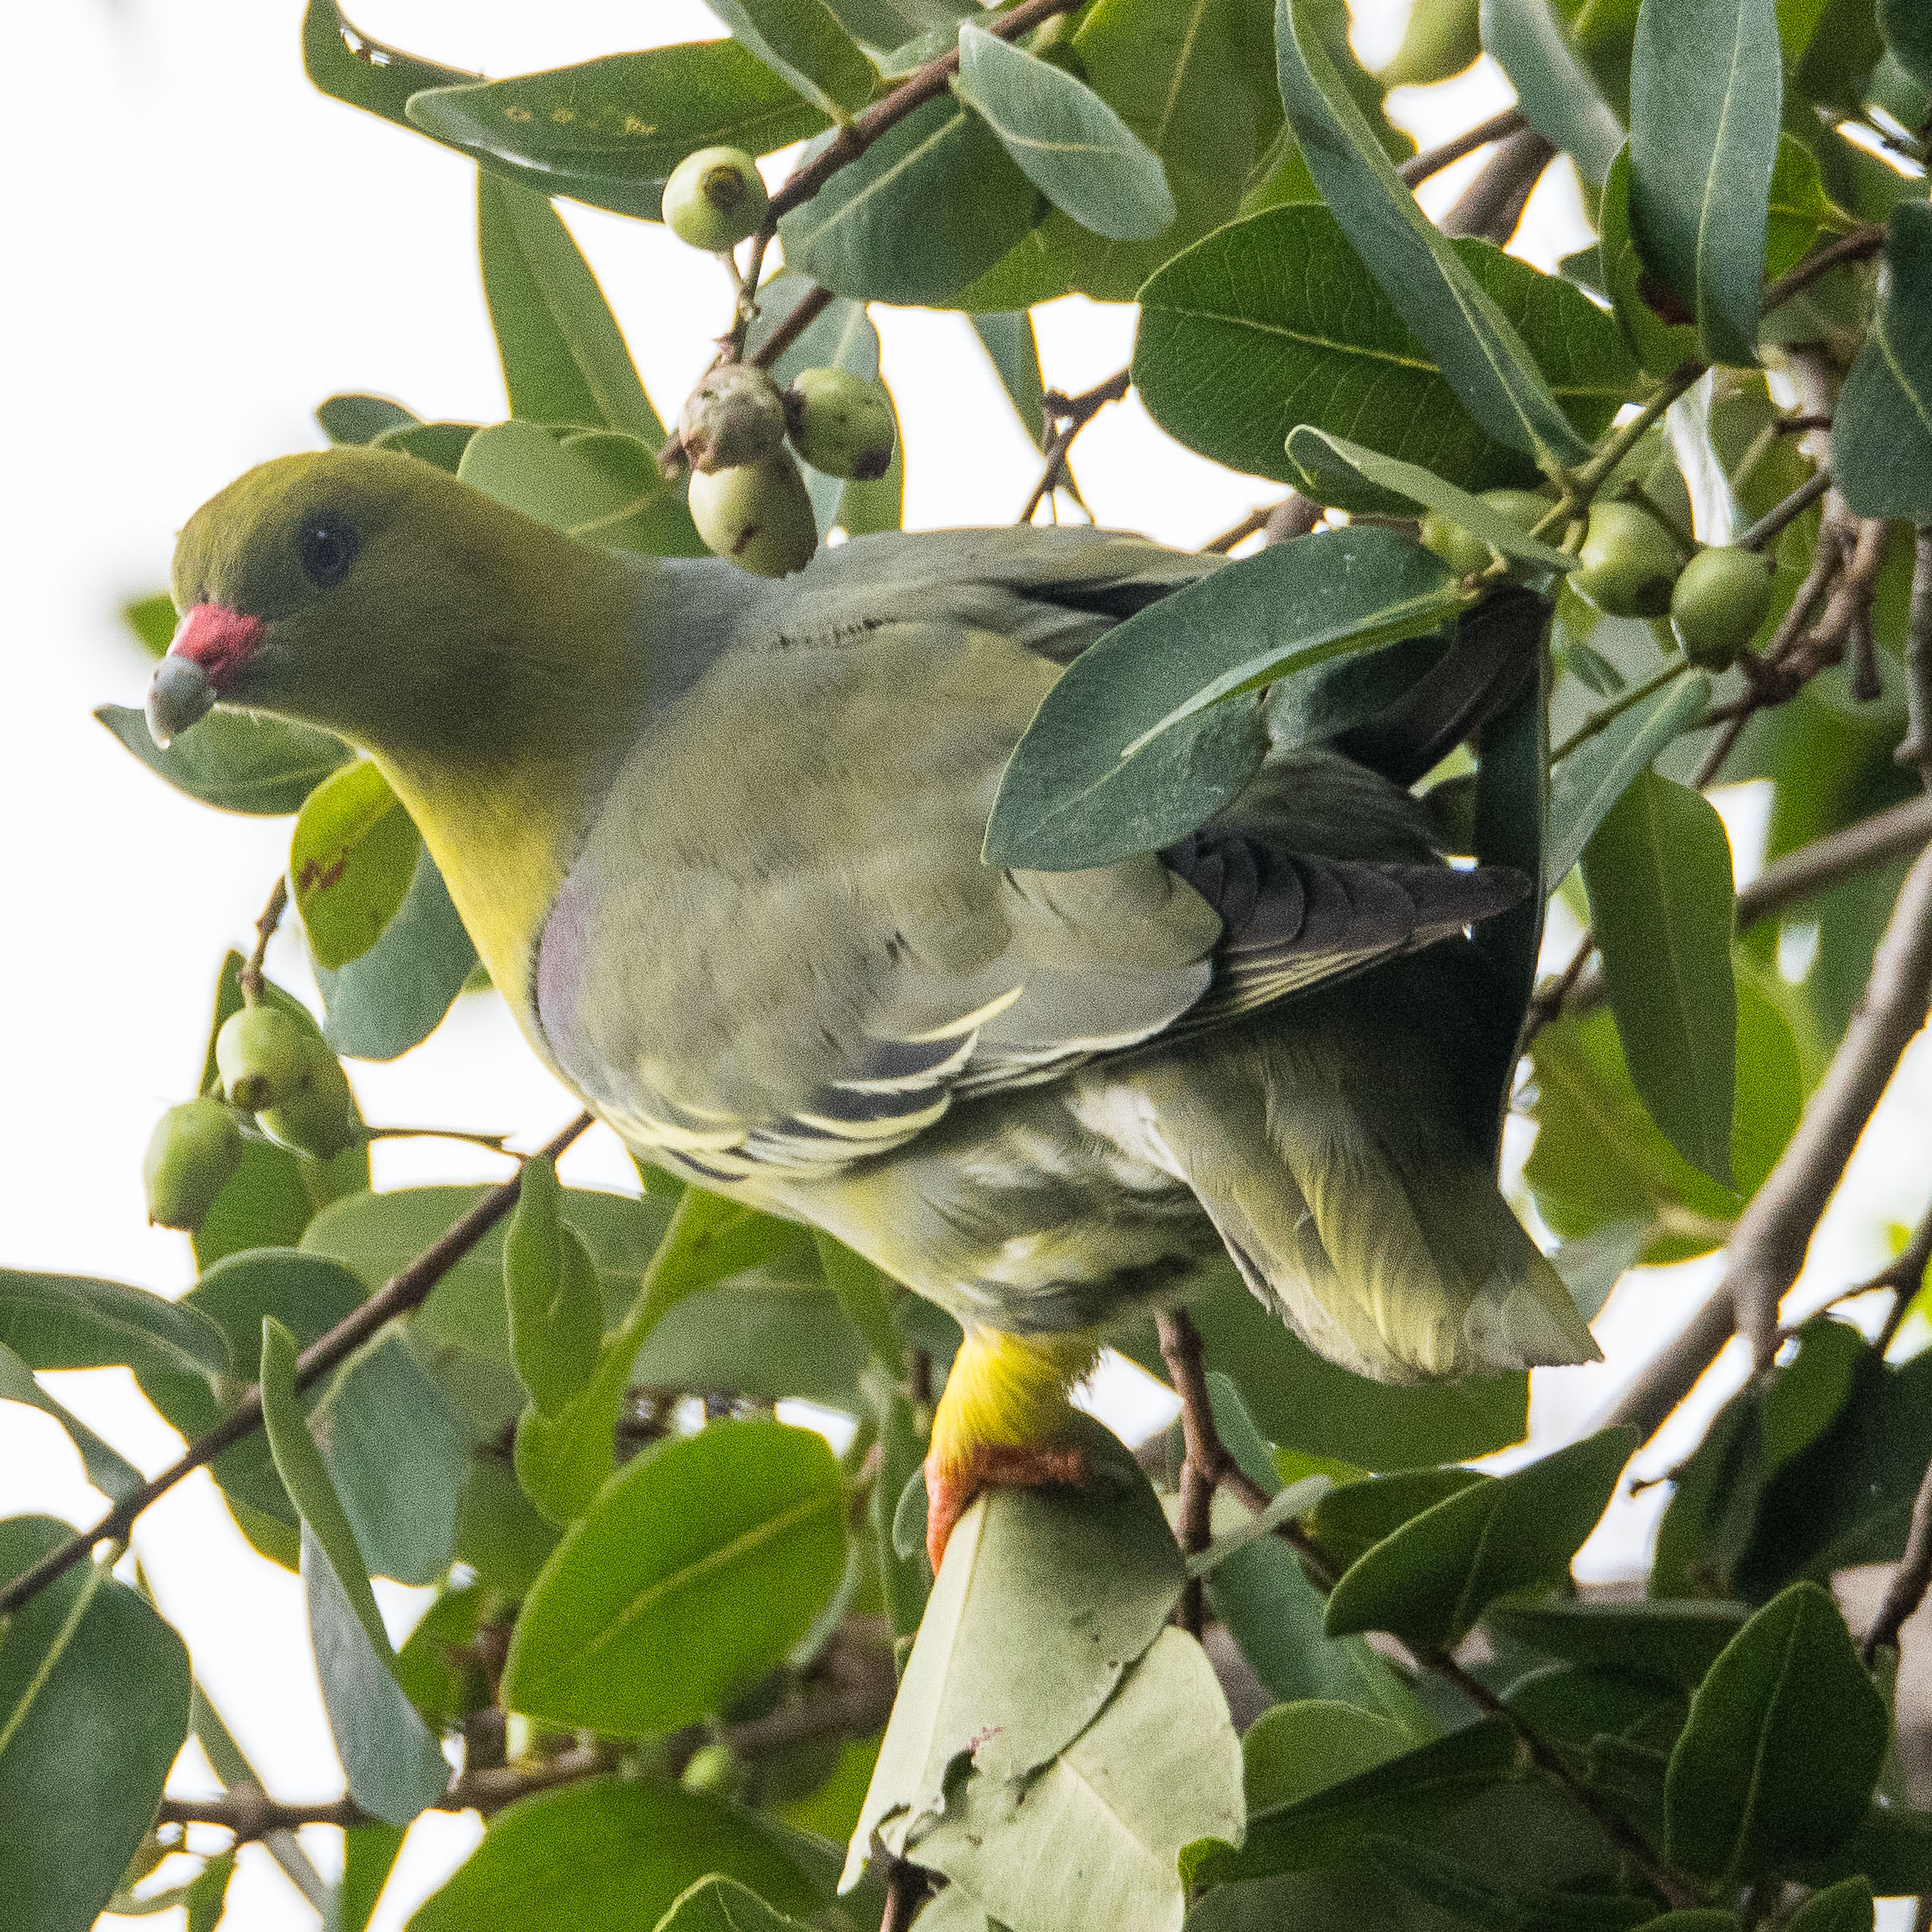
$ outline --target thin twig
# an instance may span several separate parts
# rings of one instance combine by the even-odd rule
[[[1741,934],[1757,924],[1829,886],[1883,863],[1917,854],[1932,839],[1932,797],[1911,798],[1810,843],[1770,863],[1753,882],[1737,895],[1736,929]]]
[[[1324,506],[1292,490],[1275,503],[1258,507],[1240,522],[1201,546],[1201,553],[1226,554],[1252,535],[1265,532],[1265,543],[1275,543],[1309,533],[1324,513]]]
[[[1905,658],[1908,730],[1893,755],[1898,764],[1917,767],[1926,790],[1932,791],[1932,526],[1917,531]]]
[[[904,1860],[892,1859],[887,1877],[886,1896],[879,1932],[907,1932],[916,1911],[926,1895],[927,1881],[919,1867]]]
[[[259,1002],[263,992],[263,969],[267,947],[278,928],[289,899],[286,875],[278,875],[266,905],[256,922],[256,943],[237,974],[237,983],[245,1003],[252,1005]]]
[[[1057,424],[1044,451],[1042,472],[1016,522],[1028,524],[1041,505],[1062,482],[1072,443],[1081,431],[1104,406],[1123,400],[1131,382],[1131,369],[1123,368],[1089,389],[1071,397],[1052,391],[1045,398],[1044,411]]]
[[[423,1254],[357,1309],[300,1353],[294,1377],[297,1389],[308,1387],[360,1348],[390,1321],[418,1307],[451,1268],[516,1206],[521,1192],[521,1174],[496,1186]],[[251,1386],[221,1424],[193,1442],[177,1461],[125,1495],[94,1525],[77,1534],[0,1589],[0,1616],[14,1612],[78,1562],[103,1538],[122,1541],[143,1511],[181,1480],[257,1430],[263,1421],[259,1386]],[[593,1123],[585,1112],[577,1116],[541,1150],[555,1159]]]
[[[1891,1293],[1893,1302],[1879,1333],[1872,1344],[1875,1353],[1883,1358],[1911,1308],[1932,1262],[1932,1208],[1928,1208],[1905,1247],[1884,1269],[1847,1293],[1862,1294],[1882,1291]]]
[[[1829,470],[1822,467],[1736,538],[1734,548],[1749,551],[1761,550],[1831,486],[1832,477]]]
[[[1517,1058],[1527,1053],[1541,1031],[1559,1017],[1597,948],[1593,932],[1586,928],[1571,958],[1561,974],[1536,989],[1527,1009],[1519,1039]]]
[[[1618,427],[1612,436],[1572,476],[1565,501],[1552,507],[1533,533],[1538,533],[1567,507],[1587,506],[1596,491],[1648,431],[1706,372],[1706,364],[1691,359],[1680,365],[1628,422]]]
[[[1766,287],[1761,299],[1761,312],[1767,314],[1839,266],[1870,257],[1883,247],[1886,232],[1883,226],[1867,226],[1854,231],[1823,247],[1800,261],[1783,277]]]
[[[1505,139],[1528,127],[1521,109],[1511,106],[1435,148],[1418,153],[1396,169],[1402,182],[1412,188],[1483,146]]]
[[[1550,754],[1551,766],[1566,758],[1632,708],[1659,692],[1685,673],[1688,667],[1682,659],[1668,662],[1653,677],[1626,689],[1601,711],[1590,717]]]
[[[801,298],[749,361],[754,365],[769,369],[792,347],[834,299],[832,290],[814,284]]]
[[[1898,1649],[1901,1627],[1919,1607],[1932,1582],[1932,1464],[1929,1464],[1916,1493],[1911,1511],[1908,1535],[1900,1561],[1892,1576],[1877,1618],[1862,1647],[1867,1668],[1872,1666],[1880,1649]]]
[[[1457,202],[1442,216],[1438,225],[1445,236],[1477,236],[1504,245],[1514,233],[1532,193],[1559,149],[1538,130],[1524,126],[1506,138]]]

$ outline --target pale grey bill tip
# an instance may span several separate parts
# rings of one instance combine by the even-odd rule
[[[205,715],[216,702],[216,691],[203,669],[189,657],[170,655],[162,658],[156,668],[146,698],[145,714],[150,734],[158,746],[167,749],[175,736],[189,729]]]

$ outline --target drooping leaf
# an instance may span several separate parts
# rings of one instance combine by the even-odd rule
[[[1434,1849],[1392,1838],[1378,1838],[1369,1847],[1374,1862],[1415,1898],[1463,1924],[1541,1929],[1571,1928],[1633,1929],[1652,1916],[1654,1901],[1639,1897],[1607,1897],[1595,1893],[1564,1895],[1540,1886],[1517,1882],[1498,1883],[1488,1871]]]
[[[1670,683],[1650,698],[1623,711],[1612,723],[1551,764],[1550,790],[1550,826],[1545,873],[1545,889],[1554,892],[1579,860],[1598,825],[1638,776],[1701,714],[1711,696],[1711,680],[1702,673],[1692,673]]]
[[[1258,709],[1244,694],[1335,657],[1434,629],[1467,600],[1437,558],[1395,532],[1363,527],[1311,537],[1225,566],[1131,617],[1078,658],[1049,693],[1009,764],[986,834],[989,863],[1062,870],[1105,863],[1182,837],[1239,792],[1259,764],[1263,745]]]
[[[657,555],[696,555],[703,550],[680,493],[664,480],[656,465],[655,448],[629,434],[603,431],[560,431],[513,419],[476,433],[466,447],[457,474],[463,482],[586,543]]]
[[[439,1026],[476,967],[476,950],[454,906],[439,870],[424,845],[401,904],[371,948],[338,969],[317,965],[316,979],[325,1011],[325,1040],[340,1056],[372,1060],[393,1060],[421,1042]]]
[[[90,1483],[116,1502],[142,1484],[143,1473],[38,1384],[31,1369],[12,1348],[0,1343],[0,1400],[35,1408],[52,1417],[66,1433],[81,1458]]]
[[[213,1379],[232,1372],[229,1346],[218,1328],[195,1308],[123,1284],[87,1278],[0,1270],[0,1341],[32,1369],[67,1369],[117,1365]]]
[[[1624,129],[1571,43],[1562,13],[1548,0],[1482,0],[1481,32],[1483,48],[1508,74],[1528,122],[1571,157],[1587,183],[1602,184],[1625,139]]]
[[[1788,1923],[1794,1932],[1872,1932],[1875,1917],[1872,1883],[1867,1877],[1861,1875],[1843,1880],[1815,1893],[1803,1903]]]
[[[348,745],[327,733],[278,719],[218,709],[165,748],[155,745],[141,709],[103,704],[93,714],[140,761],[186,795],[225,811],[277,817],[298,812],[314,787],[354,756]]]
[[[970,319],[1029,439],[1040,448],[1046,438],[1042,415],[1045,390],[1031,313],[1022,310],[974,314]]]
[[[1516,330],[1445,238],[1427,221],[1378,143],[1364,115],[1343,87],[1315,24],[1313,0],[1278,0],[1276,17],[1277,74],[1286,116],[1325,200],[1403,319],[1437,362],[1463,404],[1492,438],[1532,458],[1545,470],[1581,459],[1588,447],[1557,402]]]
[[[0,1846],[6,1847],[0,1920],[12,1932],[79,1932],[102,1913],[153,1824],[169,1769],[187,1735],[192,1682],[185,1646],[138,1593],[112,1580],[106,1563],[75,1566],[10,1616],[0,1653]],[[69,1540],[69,1526],[44,1516],[20,1516],[0,1524],[0,1579],[12,1580]]]
[[[558,192],[648,219],[658,219],[663,180],[687,154],[705,146],[732,145],[758,156],[818,132],[826,118],[735,40],[720,39],[615,54],[579,65],[503,80],[452,86],[426,82],[407,97],[408,121],[424,133],[513,166],[518,178],[541,194],[551,180]]]
[[[1344,1572],[1413,1519],[1449,1498],[1491,1480],[1480,1472],[1457,1466],[1394,1471],[1366,1482],[1343,1485],[1323,1498],[1311,1514],[1307,1528],[1336,1571]]]
[[[1888,223],[1884,282],[1863,344],[1839,398],[1832,438],[1833,468],[1848,506],[1859,516],[1932,519],[1932,205],[1917,200],[1900,202]]]
[[[1329,1597],[1326,1627],[1332,1635],[1371,1629],[1388,1629],[1426,1650],[1459,1643],[1490,1601],[1527,1584],[1559,1580],[1603,1512],[1636,1441],[1631,1431],[1610,1428],[1501,1478],[1470,1486],[1413,1518],[1361,1557],[1343,1574]]]
[[[1721,818],[1701,795],[1646,770],[1633,780],[1592,834],[1581,860],[1613,1010],[1631,1077],[1657,1124],[1685,1158],[1724,1186],[1731,1186],[1737,1046],[1737,1000],[1730,957],[1734,901],[1729,843]]]
[[[1179,441],[1231,467],[1291,485],[1305,480],[1284,447],[1290,431],[1303,423],[1425,468],[1470,493],[1535,480],[1535,465],[1468,406],[1456,366],[1380,286],[1329,208],[1309,202],[1267,208],[1223,228],[1176,257],[1146,283],[1134,361],[1135,384],[1150,414]],[[1628,392],[1631,361],[1613,321],[1561,278],[1542,275],[1483,241],[1443,242],[1457,267],[1535,355],[1550,389],[1581,436],[1598,434]],[[1323,478],[1325,499],[1350,509],[1402,509],[1400,500],[1332,475]]]
[[[735,39],[823,112],[844,117],[865,106],[880,77],[870,61],[854,41],[827,0],[719,0],[712,8],[726,24]]]
[[[518,1202],[504,1240],[504,1269],[511,1349],[520,1378],[541,1410],[553,1415],[588,1382],[596,1364],[603,1329],[603,1304],[596,1270],[587,1246],[562,1222],[554,1161],[538,1156],[523,1163]]]
[[[1861,1665],[1844,1621],[1828,1592],[1813,1583],[1794,1584],[1750,1619],[1722,1653],[1693,1697],[1689,1722],[1671,1755],[1665,1790],[1666,1855],[1687,1872],[1728,1886],[1831,1853],[1864,1816],[1884,1753],[1888,1727],[1884,1700]]]
[[[1632,61],[1628,204],[1630,231],[1642,260],[1695,318],[1702,355],[1713,362],[1749,363],[1756,357],[1770,184],[1778,153],[1782,94],[1782,62],[1775,0],[1650,0],[1639,13]]]
[[[693,1436],[667,1441],[632,1461],[568,1535],[535,1586],[518,1621],[504,1678],[508,1706],[558,1726],[584,1725],[610,1736],[669,1730],[715,1710],[783,1659],[829,1596],[844,1567],[844,1500],[836,1461],[820,1436],[771,1421],[715,1425]]]
[[[1113,240],[1149,239],[1172,226],[1177,211],[1158,158],[1109,106],[1073,75],[968,22],[961,27],[955,93],[990,127],[1011,158],[1041,191],[1082,226]]]
[[[293,896],[318,965],[335,970],[369,953],[408,894],[422,850],[421,837],[408,813],[373,761],[363,760],[331,776],[314,791],[296,821],[288,868]]]

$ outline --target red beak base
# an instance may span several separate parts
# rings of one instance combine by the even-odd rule
[[[261,618],[243,615],[218,605],[200,604],[192,607],[182,620],[171,642],[169,655],[184,657],[194,662],[217,690],[258,647],[265,628]]]

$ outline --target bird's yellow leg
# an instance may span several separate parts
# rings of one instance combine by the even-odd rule
[[[936,1571],[953,1527],[984,1488],[1084,1482],[1089,1472],[1085,1451],[1069,1441],[1070,1394],[1095,1367],[1101,1344],[1091,1332],[1021,1336],[986,1328],[968,1329],[935,1411],[931,1450],[925,1466],[928,1504],[927,1551]]]

